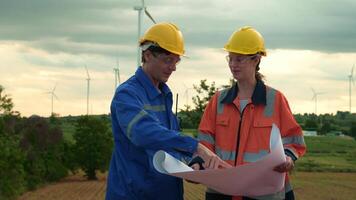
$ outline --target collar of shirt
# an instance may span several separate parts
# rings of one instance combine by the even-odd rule
[[[260,104],[265,105],[266,105],[266,86],[263,81],[259,80],[257,82],[251,99],[253,104],[256,105]],[[226,96],[220,101],[223,103],[233,103],[234,99],[237,97],[239,89],[238,86],[238,84],[237,83],[232,86],[232,87],[228,89]]]
[[[161,90],[157,89],[149,78],[147,74],[143,71],[142,67],[138,67],[138,68],[136,71],[135,76],[136,76],[138,80],[144,88],[150,99],[154,99],[162,93],[166,95],[171,95],[171,91],[168,86],[168,85],[164,83],[160,83],[159,87],[160,85]]]

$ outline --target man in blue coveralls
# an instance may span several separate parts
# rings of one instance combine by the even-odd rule
[[[139,66],[135,74],[125,82],[118,87],[111,104],[112,127],[115,144],[111,160],[107,184],[106,200],[151,200],[155,199],[172,200],[183,200],[183,183],[181,179],[172,176],[161,174],[154,169],[152,159],[155,152],[159,150],[164,150],[178,159],[185,157],[190,157],[194,154],[199,155],[205,162],[205,168],[229,167],[226,163],[205,147],[198,143],[196,139],[182,135],[179,131],[178,121],[172,111],[172,93],[166,84],[171,74],[176,70],[176,66],[180,60],[180,56],[184,55],[184,43],[182,34],[176,25],[169,23],[158,23],[149,28],[140,41],[140,46],[142,50],[142,66]]]

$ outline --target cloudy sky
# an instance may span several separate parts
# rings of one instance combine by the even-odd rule
[[[293,113],[311,113],[316,111],[311,88],[323,94],[318,95],[317,113],[334,113],[339,110],[349,110],[349,87],[348,76],[356,59],[356,0],[350,0],[282,0],[251,0],[247,1],[231,0],[218,1],[214,0],[146,0],[146,7],[156,21],[169,21],[177,24],[183,33],[186,45],[186,53],[190,59],[184,58],[168,82],[173,92],[180,94],[180,107],[187,103],[192,104],[190,99],[194,94],[191,86],[198,83],[203,79],[207,79],[210,84],[214,80],[218,86],[226,84],[231,76],[224,58],[226,53],[221,49],[233,31],[242,26],[249,25],[259,30],[265,39],[268,56],[262,59],[261,72],[266,75],[267,84],[283,92],[288,99]],[[51,99],[48,93],[57,84],[55,94],[59,97],[54,102],[54,112],[63,116],[86,114],[86,74],[84,66],[88,67],[91,78],[91,88],[89,112],[93,114],[108,113],[114,89],[114,75],[113,71],[118,59],[122,82],[136,71],[137,33],[137,12],[132,8],[142,3],[138,0],[0,0],[0,85],[5,86],[5,92],[11,95],[15,104],[15,110],[20,111],[24,117],[34,114],[48,116],[51,112]],[[356,87],[352,87],[353,99],[352,111],[356,113]],[[147,29],[153,23],[144,15],[143,30]]]

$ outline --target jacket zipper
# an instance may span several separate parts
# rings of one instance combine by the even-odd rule
[[[237,166],[237,161],[238,161],[237,159],[239,151],[240,135],[241,126],[244,112],[248,105],[252,103],[248,103],[243,110],[242,110],[240,119],[239,124],[237,139],[236,155],[235,156],[235,166]]]

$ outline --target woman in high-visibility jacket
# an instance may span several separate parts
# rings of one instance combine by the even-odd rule
[[[289,182],[288,173],[293,169],[295,161],[305,153],[306,149],[301,128],[295,120],[284,95],[279,91],[270,87],[265,85],[262,79],[263,75],[259,73],[259,66],[262,56],[266,56],[266,52],[263,38],[260,33],[251,27],[243,27],[232,34],[224,49],[228,52],[227,59],[231,72],[236,82],[232,87],[218,92],[213,96],[206,108],[200,123],[198,137],[199,141],[204,145],[213,151],[223,160],[234,166],[255,162],[267,155],[270,150],[270,134],[273,122],[279,127],[286,156],[286,162],[278,166],[273,170],[286,174],[286,180],[284,189],[276,194],[252,197],[234,197],[221,194],[208,188],[206,194],[206,200],[241,199],[294,199],[293,191]],[[211,168],[215,163],[204,164]]]

